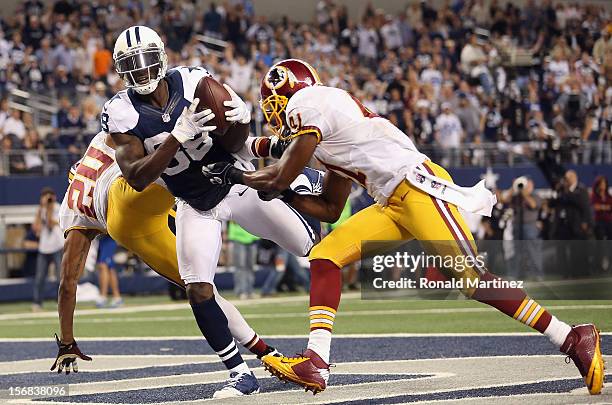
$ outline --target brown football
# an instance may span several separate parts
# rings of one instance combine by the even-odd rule
[[[232,124],[225,119],[225,112],[229,109],[223,105],[223,101],[230,101],[231,97],[227,90],[218,81],[211,77],[203,77],[199,82],[194,93],[194,98],[199,98],[199,103],[196,112],[199,112],[205,109],[211,109],[215,116],[215,118],[206,125],[216,125],[217,129],[213,133],[223,136],[232,125]]]

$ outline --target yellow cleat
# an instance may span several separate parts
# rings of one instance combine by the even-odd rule
[[[302,387],[307,391],[313,391],[313,395],[326,389],[329,372],[329,365],[324,362],[314,351],[308,349],[302,354],[295,357],[279,357],[271,355],[266,355],[261,358],[264,368],[282,381],[288,381],[296,384]]]

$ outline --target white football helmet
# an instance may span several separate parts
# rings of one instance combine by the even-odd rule
[[[117,72],[124,82],[126,87],[133,88],[138,94],[150,94],[155,90],[160,80],[164,78],[167,70],[167,56],[164,49],[164,44],[158,34],[153,30],[145,26],[132,26],[121,33],[116,40],[113,53],[113,57],[115,68]]]

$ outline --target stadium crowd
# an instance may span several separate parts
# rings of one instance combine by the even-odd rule
[[[588,4],[526,0],[522,7],[499,1],[452,1],[437,9],[424,2],[410,1],[402,12],[392,16],[369,4],[356,22],[348,17],[347,8],[330,0],[318,1],[312,24],[299,23],[286,17],[273,21],[257,13],[251,0],[231,1],[200,8],[197,1],[156,1],[149,7],[146,1],[103,0],[95,3],[61,0],[47,6],[38,0],[23,0],[17,12],[0,20],[0,94],[6,97],[13,87],[57,98],[60,107],[49,134],[39,134],[30,114],[9,109],[5,100],[0,105],[0,127],[3,150],[23,149],[29,152],[15,157],[10,163],[12,172],[39,172],[43,163],[36,153],[41,148],[69,150],[76,157],[91,135],[99,130],[98,116],[105,100],[123,87],[112,65],[112,48],[116,34],[132,24],[144,24],[158,29],[167,44],[170,65],[202,65],[256,106],[260,78],[275,60],[294,56],[313,62],[326,84],[347,89],[375,112],[390,119],[430,153],[452,149],[467,143],[473,146],[468,156],[451,151],[435,157],[444,164],[483,164],[483,154],[478,152],[479,143],[541,140],[579,147],[581,141],[600,141],[598,147],[583,156],[583,162],[611,163],[610,130],[612,123],[612,25],[607,8]],[[511,58],[519,53],[525,58]]]

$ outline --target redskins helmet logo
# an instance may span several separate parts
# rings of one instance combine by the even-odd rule
[[[283,66],[273,66],[269,71],[265,79],[265,83],[267,87],[274,90],[278,89],[284,85],[287,81],[289,76],[287,69]]]

